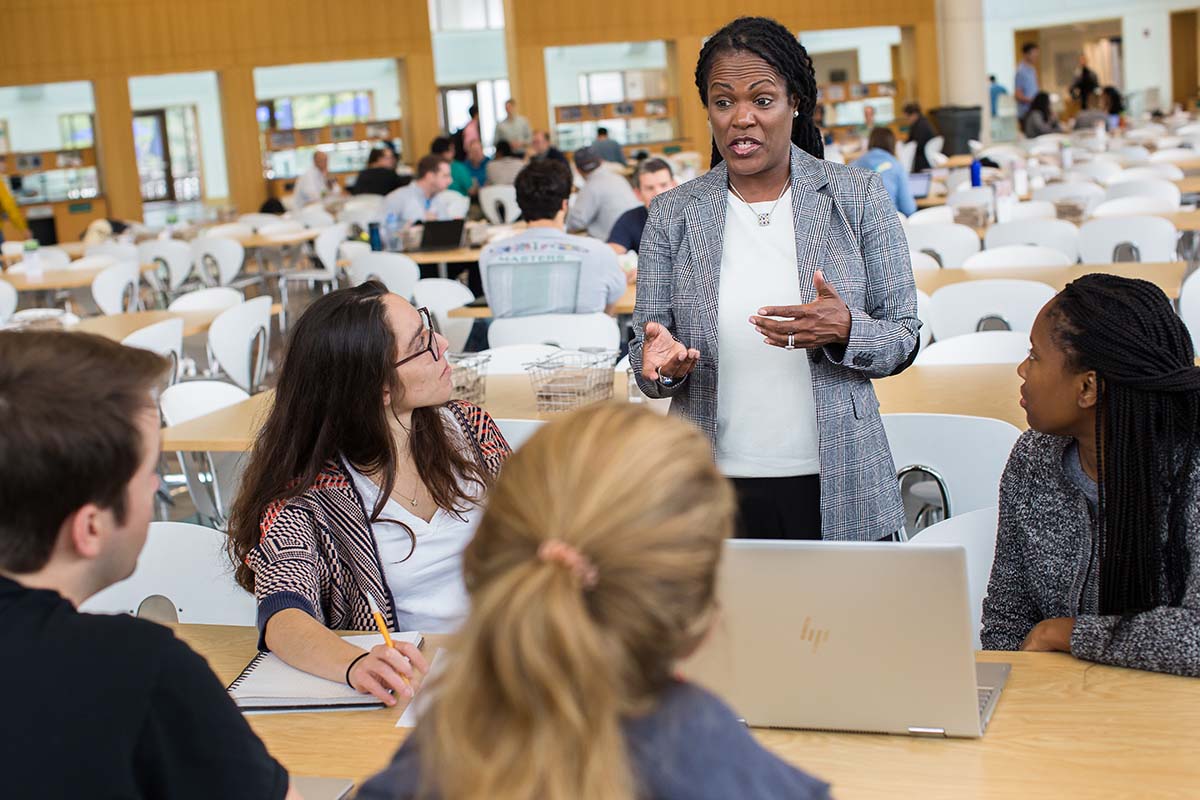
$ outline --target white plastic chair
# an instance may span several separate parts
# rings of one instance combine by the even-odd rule
[[[245,250],[242,244],[234,238],[227,238],[207,236],[196,239],[191,244],[195,268],[205,282],[211,286],[227,286],[235,288],[242,288],[249,285],[262,282],[262,275],[238,278],[245,260]]]
[[[1155,215],[1171,213],[1178,210],[1178,206],[1172,205],[1170,201],[1160,197],[1128,196],[1104,201],[1092,210],[1090,216],[1098,219],[1142,215]]]
[[[70,270],[101,270],[118,263],[117,259],[113,256],[108,254],[94,254],[92,255],[87,255],[81,258],[70,261],[66,268]],[[18,263],[13,269],[21,267]]]
[[[262,228],[279,223],[285,218],[280,215],[265,213],[248,213],[238,216],[237,223],[251,228],[253,232],[259,232]]]
[[[926,143],[924,151],[927,160],[931,167],[936,168],[943,167],[948,163],[949,159],[943,152],[944,140],[944,136],[935,136]]]
[[[912,267],[914,273],[921,272],[935,271],[941,268],[937,260],[928,254],[923,252],[915,251],[910,251],[910,260]]]
[[[1185,177],[1183,171],[1173,163],[1166,162],[1156,163],[1152,162],[1146,166],[1134,167],[1123,170],[1108,181],[1108,185],[1123,182],[1138,180],[1159,180],[1178,181]]]
[[[493,319],[488,331],[489,346],[494,347],[523,344],[553,344],[566,349],[593,347],[617,350],[620,345],[620,330],[616,319],[603,312],[589,314],[549,314]]]
[[[960,281],[942,287],[932,294],[932,315],[933,331],[940,341],[978,331],[981,325],[990,320],[1001,322],[1011,331],[1029,332],[1038,312],[1056,293],[1054,287],[1035,281],[995,279]]]
[[[913,172],[913,166],[917,149],[917,143],[915,142],[902,142],[897,145],[896,154],[897,157],[907,173]]]
[[[1077,263],[1079,256],[1079,228],[1070,222],[1058,219],[1031,219],[996,224],[989,227],[985,235],[985,253],[1000,248],[1017,245],[1034,246],[1053,249],[1066,257],[1069,263]]]
[[[347,262],[351,262],[359,256],[372,252],[369,243],[359,240],[347,240],[340,243],[338,251],[339,260]]]
[[[1146,147],[1139,145],[1132,145],[1119,148],[1114,153],[1120,160],[1123,166],[1128,166],[1149,163],[1150,159],[1150,151]],[[1135,132],[1131,132],[1125,135],[1127,139],[1132,139]]]
[[[209,348],[221,369],[237,386],[253,394],[264,379],[267,365],[270,339],[272,298],[267,295],[248,300],[222,312],[215,318],[209,330],[208,339]]]
[[[244,295],[238,290],[227,287],[213,287],[194,290],[182,295],[173,300],[168,307],[169,311],[179,312],[202,311],[222,311],[244,302]]]
[[[264,225],[258,229],[257,233],[265,237],[282,236],[290,234],[299,233],[305,230],[304,224],[298,220],[292,219],[283,220],[278,219],[269,225]]]
[[[1189,148],[1177,147],[1162,147],[1162,141],[1160,140],[1158,149],[1149,156],[1149,162],[1156,164],[1168,164],[1181,161],[1188,161],[1197,158],[1198,154],[1197,150]]]
[[[542,420],[524,419],[497,419],[495,421],[508,444],[513,451],[519,449],[539,428],[546,423]]]
[[[1057,216],[1055,206],[1049,201],[1031,201],[1014,203],[1010,209],[1010,221],[1034,219],[1053,219]]]
[[[980,238],[972,228],[954,223],[946,224],[927,224],[910,226],[907,232],[909,250],[928,253],[936,257],[943,268],[959,268],[969,256],[979,251],[981,247]]]
[[[971,607],[975,649],[982,649],[980,638],[983,602],[986,595],[993,563],[998,525],[998,507],[992,506],[955,515],[920,531],[909,543],[915,546],[930,544],[960,544],[966,551],[968,593]]]
[[[199,515],[216,527],[224,527],[239,482],[243,453],[178,452],[177,456],[183,470],[190,495]],[[159,403],[164,422],[168,425],[177,425],[241,402],[250,397],[246,392],[234,385],[221,381],[204,380],[183,382],[169,387],[162,392]]]
[[[1074,165],[1068,173],[1071,177],[1081,178],[1099,183],[1105,183],[1122,172],[1122,165],[1114,160],[1104,159],[1094,159],[1085,163]]]
[[[447,339],[449,352],[462,352],[474,323],[473,319],[448,317],[448,312],[474,301],[474,294],[460,281],[439,278],[419,279],[413,288],[413,302],[418,307],[427,307],[440,333]]]
[[[143,616],[143,602],[159,595],[170,600],[178,621],[182,623],[249,626],[254,624],[257,608],[256,598],[236,583],[227,550],[228,536],[221,531],[183,522],[152,522],[149,527],[147,538],[131,576],[101,591],[81,604],[80,610],[89,613],[124,613]]]
[[[958,336],[948,339],[936,341],[918,355],[914,363],[920,365],[1003,364],[1017,365],[1027,358],[1029,347],[1029,337],[1027,332],[1003,331],[986,331]]]
[[[509,185],[487,185],[480,188],[479,193],[479,200],[480,206],[488,220],[493,224],[511,224],[521,217],[521,210],[517,203],[515,186]]]
[[[1059,201],[1074,201],[1084,204],[1085,213],[1095,207],[1105,199],[1105,190],[1097,184],[1087,180],[1078,180],[1066,182],[1054,183],[1033,191],[1032,196],[1033,201],[1045,201],[1053,203]]]
[[[1178,210],[1181,200],[1181,193],[1179,187],[1173,182],[1160,178],[1122,181],[1111,183],[1106,190],[1106,201],[1130,197],[1136,197],[1152,199],[1168,204],[1170,210]]]
[[[152,351],[170,360],[172,365],[170,382],[174,383],[178,379],[179,365],[183,356],[183,338],[184,320],[180,318],[170,318],[141,328],[126,336],[122,341],[123,345]]]
[[[1009,245],[985,249],[967,258],[962,265],[964,269],[984,269],[1026,267],[1066,267],[1074,263],[1065,253],[1053,248],[1029,245]]]
[[[227,223],[213,226],[203,231],[202,236],[216,238],[232,239],[240,241],[250,237],[255,233],[251,226],[241,223]]]
[[[488,375],[509,374],[526,374],[526,365],[530,364],[552,355],[562,352],[561,348],[550,345],[537,344],[535,345],[515,345],[491,348],[483,351],[479,354],[489,356],[488,367]]]
[[[1135,257],[1124,259],[1145,262],[1167,262],[1177,259],[1177,232],[1173,223],[1165,218],[1153,216],[1121,216],[1091,220],[1080,226],[1080,246],[1081,260],[1085,263],[1115,263],[1119,250]]]
[[[433,197],[432,208],[441,209],[447,219],[460,219],[465,218],[470,208],[470,198],[453,190],[448,189]]]
[[[384,218],[383,206],[381,202],[368,202],[361,204],[352,204],[348,202],[336,215],[336,222],[356,225],[365,230],[371,222],[382,222]],[[361,196],[355,199],[362,199]]]
[[[24,240],[8,240],[0,243],[0,255],[7,256],[22,256],[24,252]]]
[[[411,300],[416,283],[420,280],[420,269],[414,260],[408,256],[399,253],[381,252],[370,252],[355,257],[351,262],[349,273],[353,285],[358,285],[373,278],[380,280],[390,292]]]
[[[178,292],[188,279],[192,272],[193,254],[192,249],[186,242],[170,239],[156,239],[146,241],[138,245],[138,263],[158,263],[166,274],[165,289],[171,293]]]
[[[4,280],[0,280],[0,324],[7,322],[17,308],[19,296],[17,291],[13,285]]]
[[[281,304],[280,323],[281,331],[286,329],[289,304],[289,285],[294,282],[312,282],[318,284],[323,295],[337,288],[339,276],[339,269],[337,265],[339,245],[346,239],[349,227],[345,224],[335,224],[322,231],[314,241],[313,248],[319,267],[315,269],[290,271],[281,273],[279,283]]]
[[[137,245],[111,241],[85,246],[84,257],[99,256],[108,256],[118,263],[137,263],[139,258]]]
[[[309,206],[295,214],[295,218],[307,228],[314,229],[324,228],[336,224],[335,217],[323,208],[319,206]]]
[[[932,298],[926,292],[917,289],[917,313],[921,326],[919,333],[919,352],[924,350],[931,342],[933,334],[932,316]]]
[[[954,220],[953,208],[948,205],[942,205],[940,206],[932,206],[927,208],[919,209],[907,218],[907,225],[942,224],[952,224]]]
[[[983,206],[991,210],[993,206],[993,190],[988,187],[975,187],[967,186],[964,188],[960,188],[948,195],[946,201],[946,206],[952,209],[961,206]]]
[[[106,268],[93,278],[91,290],[94,301],[102,314],[116,314],[135,311],[140,307],[139,287],[140,271],[136,262],[116,264]]]
[[[1179,312],[1181,317],[1191,334],[1195,351],[1200,353],[1200,271],[1190,273],[1184,281],[1180,292],[1179,303]],[[0,321],[4,320],[0,312]]]

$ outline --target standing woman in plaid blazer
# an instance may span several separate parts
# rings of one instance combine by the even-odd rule
[[[737,485],[740,535],[758,538],[880,539],[891,535],[904,524],[900,492],[871,380],[897,373],[911,363],[917,348],[916,296],[907,243],[893,205],[877,173],[824,161],[821,135],[812,120],[817,90],[811,61],[796,37],[778,22],[763,18],[738,18],[709,38],[700,53],[695,80],[714,135],[711,171],[657,198],[651,206],[640,253],[631,361],[645,395],[672,398],[672,412],[691,419],[710,437],[720,469]]]

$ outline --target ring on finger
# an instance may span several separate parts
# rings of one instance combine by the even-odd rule
[[[795,350],[796,348],[794,342],[795,333],[789,333],[787,337],[787,343],[784,349],[789,350]]]

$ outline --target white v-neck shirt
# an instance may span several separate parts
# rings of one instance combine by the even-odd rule
[[[797,305],[801,300],[790,187],[774,205],[771,201],[747,205],[728,191],[718,301],[718,397],[716,450],[718,467],[728,477],[787,477],[818,474],[820,469],[815,404],[808,352],[802,348],[790,351],[767,344],[748,319],[764,306]],[[775,206],[769,226],[759,226],[757,215],[770,211]]]
[[[429,522],[414,514],[410,506],[390,496],[378,520],[371,525],[383,570],[384,579],[395,605],[398,630],[434,633],[449,633],[455,631],[467,617],[469,602],[462,574],[462,553],[474,534],[483,513],[481,506],[473,506],[460,514],[438,508]],[[382,490],[347,462],[347,467],[369,516]],[[388,520],[395,520],[409,526],[415,537],[415,544],[404,527]]]

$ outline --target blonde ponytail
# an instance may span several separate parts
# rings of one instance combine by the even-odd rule
[[[688,424],[625,403],[586,408],[544,428],[509,460],[489,496],[487,513],[464,557],[464,572],[472,601],[472,614],[453,644],[454,658],[432,690],[435,701],[418,730],[424,793],[450,800],[491,797],[561,800],[630,800],[638,794],[621,727],[622,718],[647,712],[670,681],[674,662],[697,644],[713,602],[715,574],[723,540],[731,533],[734,505],[732,491],[713,465],[707,441]]]

